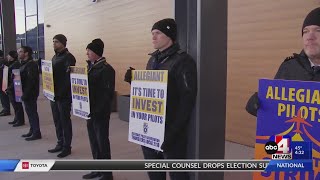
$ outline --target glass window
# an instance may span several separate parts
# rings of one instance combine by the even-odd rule
[[[45,54],[44,52],[45,50],[44,45],[45,47],[44,40],[44,15],[43,11],[44,7],[43,2],[45,0],[38,0],[38,24],[39,38],[38,36],[39,40],[38,44],[39,54],[39,58],[45,59],[44,58]]]
[[[27,32],[36,30],[37,24],[37,16],[29,16],[31,17],[26,17],[26,28]]]
[[[44,8],[43,1],[45,0],[38,0],[38,18],[39,24],[43,24],[44,22]]]
[[[44,45],[44,37],[39,37],[39,51],[44,51],[45,50]]]
[[[37,25],[37,16],[29,16],[31,17],[26,17],[26,25],[27,29],[26,36],[27,42],[26,42],[28,46],[29,46],[34,50],[32,51],[36,51],[38,50],[37,45],[38,37],[37,30],[38,32]]]
[[[44,57],[44,13],[43,9],[44,9],[43,0],[14,0],[15,2],[16,29],[16,34],[17,38],[16,40],[17,48],[25,45],[29,46],[33,49],[34,53],[34,58]],[[0,41],[1,43],[1,38]]]
[[[27,0],[25,1],[26,11],[26,16],[33,15],[37,14],[37,0]]]
[[[21,39],[21,42],[22,46],[26,46],[27,44],[26,43],[26,39]]]
[[[38,51],[33,50],[33,59],[38,59]]]
[[[42,23],[40,24],[38,24],[39,36],[39,37],[43,37],[44,35],[44,24]]]
[[[17,39],[16,42],[16,46],[18,50],[20,47],[25,45],[25,39]]]
[[[38,51],[37,44],[37,39],[31,36],[29,37],[28,37],[26,43],[28,43],[26,45],[32,48],[33,51]],[[27,37],[28,35],[28,34],[27,32]]]
[[[15,15],[16,23],[15,21],[16,27],[17,48],[22,47],[20,46],[24,43],[25,45],[25,42],[21,42],[24,41],[25,41],[25,21],[24,4],[24,0],[15,0]]]
[[[45,55],[44,51],[39,51],[39,58],[44,59],[45,59]]]

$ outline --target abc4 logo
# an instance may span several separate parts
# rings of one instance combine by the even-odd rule
[[[265,150],[267,154],[274,154],[278,153],[285,154],[289,154],[291,152],[290,147],[290,138],[288,137],[279,136],[275,136],[275,141],[270,141],[265,144]]]

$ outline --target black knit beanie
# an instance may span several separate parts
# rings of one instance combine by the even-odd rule
[[[18,57],[17,51],[11,51],[7,54],[10,56],[15,59],[19,58]]]
[[[159,30],[160,31],[170,38],[173,40],[171,41],[175,41],[177,37],[177,25],[174,19],[168,18],[161,20],[155,23],[152,28],[151,31],[155,29]]]
[[[96,39],[95,39],[90,43],[87,45],[87,49],[89,49],[99,56],[102,57],[104,49],[104,44],[102,40],[98,38]]]
[[[54,36],[53,39],[56,39],[60,42],[65,46],[66,46],[67,40],[67,38],[62,34],[58,34]]]
[[[303,23],[302,30],[302,36],[303,34],[303,30],[306,26],[315,25],[320,26],[320,9],[319,7],[315,9],[310,12],[306,17]]]

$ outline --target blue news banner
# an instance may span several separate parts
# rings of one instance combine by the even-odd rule
[[[265,145],[265,149],[266,153],[272,155],[272,159],[265,170],[266,172],[270,172],[274,171],[279,172],[284,171],[282,172],[295,171],[313,171],[312,148],[312,142],[298,141],[292,141],[290,136],[286,135],[282,136],[277,135],[275,136],[270,136],[269,141]]]
[[[308,160],[257,160],[33,160],[11,160],[0,160],[0,172],[38,172],[61,171],[189,171],[208,171],[206,172],[215,171],[250,171],[255,172],[272,171],[297,170],[297,163],[298,163],[305,168],[298,167],[299,171],[304,169],[307,170],[312,167]],[[288,166],[285,168],[283,167],[279,168],[279,163],[282,166]]]

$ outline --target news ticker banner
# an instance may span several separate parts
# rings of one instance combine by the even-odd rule
[[[88,68],[84,67],[71,66],[70,69],[71,70],[70,75],[71,84],[72,100],[72,107],[73,115],[77,116],[84,119],[89,119],[88,115],[90,114],[90,108],[89,93],[88,76],[87,69]]]
[[[285,172],[267,172],[254,173],[254,180],[277,180],[284,179],[311,180],[320,179],[320,133],[320,82],[314,82],[294,81],[261,79],[259,82],[259,90],[258,94],[260,103],[257,119],[257,126],[255,150],[255,159],[272,159],[272,162],[280,160],[303,162],[307,163],[308,168],[311,166],[312,171],[307,172],[303,171]]]
[[[8,86],[8,74],[9,70],[7,66],[4,66],[3,70],[3,74],[2,78],[3,76],[2,85],[2,91],[5,92]]]
[[[41,60],[42,77],[43,87],[43,93],[45,97],[52,101],[54,101],[54,83],[53,74],[52,61],[46,60]]]
[[[133,70],[132,73],[130,104],[129,128],[128,139],[131,142],[151,148],[159,151],[163,151],[161,148],[164,138],[165,128],[166,106],[167,93],[168,71],[166,70]]]
[[[16,102],[22,102],[21,97],[23,92],[22,91],[22,86],[20,73],[20,69],[13,69],[12,72],[13,76],[14,74],[14,78],[13,80],[14,86],[15,98]]]
[[[0,160],[0,171],[5,172],[38,172],[61,171],[213,171],[211,172],[218,171],[222,172],[227,171],[258,171],[265,172],[278,171],[310,171],[311,166],[308,160],[296,162],[291,160],[290,161],[284,160],[211,160]]]

